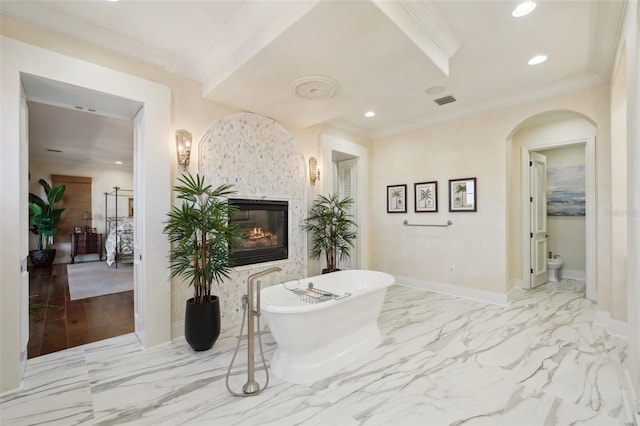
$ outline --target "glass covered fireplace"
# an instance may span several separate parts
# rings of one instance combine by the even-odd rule
[[[237,246],[231,248],[231,258],[235,266],[239,266],[265,262],[286,259],[288,258],[288,201],[236,199],[230,199],[229,202],[238,208],[230,221],[238,225],[240,236]]]

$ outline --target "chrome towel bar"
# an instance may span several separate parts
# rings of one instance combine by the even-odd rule
[[[454,223],[450,220],[448,220],[446,224],[411,224],[407,221],[409,220],[404,220],[403,223],[404,226],[416,226],[435,227],[447,227],[452,225]]]

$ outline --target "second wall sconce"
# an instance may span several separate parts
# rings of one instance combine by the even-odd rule
[[[176,144],[178,159],[178,163],[183,166],[186,171],[190,161],[190,156],[192,140],[192,134],[186,130],[181,129],[176,131]]]
[[[320,180],[320,171],[318,167],[316,158],[314,157],[310,157],[308,163],[309,161],[309,173],[310,181],[312,185],[315,185],[315,182]]]

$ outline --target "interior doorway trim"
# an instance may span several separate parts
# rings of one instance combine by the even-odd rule
[[[3,54],[1,79],[3,90],[0,119],[3,141],[0,160],[3,205],[13,206],[4,210],[0,225],[1,241],[0,299],[2,303],[0,337],[0,371],[2,378],[0,393],[19,388],[21,376],[26,358],[22,358],[21,329],[23,325],[18,308],[28,306],[28,298],[20,295],[19,283],[22,272],[26,267],[26,257],[28,250],[28,226],[15,227],[26,222],[28,169],[27,158],[28,143],[20,137],[20,106],[21,72],[137,101],[144,105],[144,140],[138,146],[140,156],[135,159],[136,167],[140,172],[134,189],[142,201],[136,212],[141,224],[138,231],[143,272],[142,294],[144,306],[144,347],[150,347],[169,341],[171,337],[171,286],[167,256],[169,244],[162,231],[165,215],[171,205],[171,164],[174,157],[171,140],[171,92],[169,87],[136,76],[111,69],[2,36],[0,40]],[[15,306],[4,310],[8,303]]]
[[[522,280],[524,287],[529,288],[530,284],[530,264],[531,260],[529,231],[530,215],[530,209],[526,208],[529,204],[529,164],[531,152],[548,149],[552,149],[581,144],[585,144],[585,205],[586,215],[585,219],[586,229],[586,297],[593,301],[597,301],[596,280],[596,212],[595,205],[596,197],[595,156],[595,137],[589,137],[572,140],[551,142],[538,144],[532,144],[522,147],[522,160],[521,164],[522,176],[521,196],[522,200],[522,261]]]
[[[320,181],[323,196],[333,192],[336,184],[335,180],[337,177],[334,168],[333,157],[334,153],[340,153],[349,155],[358,160],[356,183],[356,204],[358,207],[356,211],[356,222],[358,225],[358,250],[356,250],[358,257],[356,263],[360,269],[368,269],[369,265],[369,235],[368,230],[370,225],[369,220],[369,208],[368,199],[365,195],[367,192],[367,182],[369,181],[368,162],[368,147],[327,134],[321,134],[322,155],[321,160],[321,172],[322,180]]]

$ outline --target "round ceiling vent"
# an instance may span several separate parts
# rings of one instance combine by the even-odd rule
[[[291,84],[291,89],[293,93],[300,97],[311,100],[325,100],[331,98],[337,93],[338,87],[338,83],[334,80],[328,77],[322,76],[306,76],[308,77],[303,77],[296,80]]]

